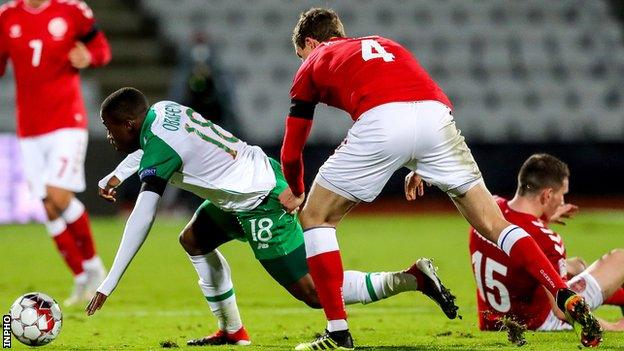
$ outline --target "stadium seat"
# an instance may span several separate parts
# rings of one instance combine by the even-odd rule
[[[534,127],[559,126],[562,139],[583,140],[589,136],[579,125],[585,123],[590,111],[598,105],[601,110],[600,120],[612,128],[600,127],[592,138],[603,140],[621,139],[624,134],[619,110],[624,104],[624,86],[612,80],[624,73],[624,65],[612,58],[624,56],[624,48],[618,23],[609,14],[606,3],[601,1],[560,1],[552,2],[537,0],[501,2],[491,0],[468,3],[460,0],[397,2],[359,1],[356,7],[344,2],[330,1],[324,4],[335,8],[343,18],[349,35],[356,36],[378,34],[395,39],[413,51],[421,63],[456,102],[456,116],[466,135],[493,141],[510,136],[525,141],[555,137],[554,133],[537,133]],[[239,0],[184,0],[176,2],[165,0],[143,0],[143,7],[167,22],[163,28],[174,42],[184,45],[189,33],[199,26],[209,32],[218,45],[223,60],[239,81],[238,94],[243,123],[254,127],[253,142],[269,142],[275,141],[275,130],[281,130],[284,116],[288,109],[288,93],[292,77],[299,64],[290,42],[292,28],[300,12],[317,4],[311,1],[293,2],[278,0],[254,2]],[[255,123],[256,102],[262,104],[263,123]],[[337,114],[328,108],[329,115],[318,120],[331,120]],[[333,136],[339,142],[343,131]]]

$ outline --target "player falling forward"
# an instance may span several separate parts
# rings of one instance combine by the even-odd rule
[[[556,222],[576,211],[575,206],[564,203],[564,196],[569,190],[569,171],[567,165],[558,159],[548,154],[537,154],[528,158],[520,169],[516,194],[511,201],[499,197],[497,201],[506,218],[511,222],[524,228],[536,241],[555,269],[559,270],[562,279],[566,280],[571,289],[583,296],[592,310],[604,304],[624,305],[624,250],[620,249],[613,250],[585,269],[584,264],[578,259],[567,260],[565,247],[562,237],[548,227],[549,222]],[[479,324],[481,330],[501,330],[501,318],[508,316],[525,325],[529,330],[548,331],[573,329],[572,327],[553,302],[552,296],[525,269],[523,265],[509,258],[505,253],[481,236],[475,229],[471,227],[470,236],[470,251],[472,259],[472,266],[478,288],[477,292]],[[624,331],[624,318],[616,323],[599,320],[603,328],[610,331]]]
[[[110,272],[87,308],[89,316],[99,309],[118,284],[124,272],[146,238],[154,218],[159,201],[167,183],[192,192],[206,200],[198,209],[180,235],[180,241],[198,274],[200,287],[218,321],[219,329],[214,335],[188,342],[192,345],[221,344],[249,344],[250,340],[242,324],[236,302],[229,266],[216,247],[233,239],[248,241],[256,257],[270,275],[296,298],[312,307],[321,308],[307,266],[301,226],[294,215],[284,211],[277,197],[288,187],[277,162],[269,158],[259,147],[248,145],[187,107],[168,101],[158,102],[150,108],[143,94],[134,88],[122,88],[112,94],[103,102],[101,112],[103,122],[109,132],[108,138],[117,150],[127,153],[134,152],[110,175],[104,180],[100,194],[112,202],[115,198],[115,187],[125,178],[138,170],[142,186],[133,211],[127,222],[121,243]],[[345,272],[343,291],[347,303],[369,303],[406,291],[419,290],[437,302],[450,319],[455,317],[457,308],[454,304],[454,297],[442,286],[429,259],[421,259],[403,272],[366,273],[354,271]]]
[[[505,220],[482,180],[480,171],[453,120],[450,101],[408,50],[392,40],[378,36],[347,38],[342,24],[335,11],[314,7],[301,15],[294,29],[292,38],[296,54],[303,60],[294,78],[290,93],[292,104],[287,119],[281,157],[283,172],[290,188],[280,195],[281,202],[289,212],[299,207],[305,198],[302,152],[311,128],[315,105],[321,102],[348,112],[354,122],[345,140],[319,170],[300,217],[303,228],[309,268],[328,322],[325,334],[316,340],[298,345],[297,350],[313,350],[329,342],[339,346],[333,348],[352,349],[353,345],[340,288],[343,284],[343,268],[336,235],[336,227],[342,218],[361,201],[369,202],[375,199],[392,174],[401,167],[413,170],[406,179],[407,199],[414,200],[421,178],[446,192],[466,219],[487,238],[502,248],[506,255],[519,262],[556,297],[560,308],[569,312],[583,325],[583,344],[597,345],[601,339],[601,330],[594,328],[596,321],[583,299],[567,287],[528,233]]]
[[[91,9],[82,1],[54,0],[19,0],[8,2],[0,7],[0,77],[4,74],[7,62],[10,57],[14,69],[17,97],[17,133],[24,162],[25,174],[33,194],[42,199],[48,219],[45,225],[57,248],[74,275],[74,290],[64,304],[70,305],[89,300],[107,272],[96,253],[88,216],[84,206],[73,194],[85,190],[84,161],[87,145],[87,116],[80,91],[79,69],[102,66],[111,60],[110,48],[104,34],[97,29]]]

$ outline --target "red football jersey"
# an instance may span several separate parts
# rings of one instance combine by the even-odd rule
[[[385,103],[430,100],[438,101],[451,108],[451,103],[445,94],[421,66],[413,55],[399,44],[389,39],[377,36],[358,38],[337,38],[319,44],[301,65],[294,79],[290,94],[292,99],[310,102],[321,102],[348,112],[354,121],[367,110]]]
[[[472,267],[477,286],[479,325],[481,330],[499,330],[501,326],[498,320],[504,316],[512,316],[521,322],[526,324],[528,328],[534,330],[541,326],[551,310],[550,298],[545,288],[526,271],[523,267],[516,264],[497,246],[478,233],[475,229],[471,227],[470,234],[470,250],[472,262]],[[546,223],[532,215],[515,211],[510,208],[506,199],[497,198],[497,202],[507,220],[513,224],[518,225],[530,234],[555,268],[559,270],[562,278],[566,278],[565,264],[566,254],[565,248],[561,237],[547,227]]]
[[[110,49],[102,34],[95,29],[92,11],[84,2],[73,0],[51,0],[36,9],[31,8],[21,0],[9,2],[0,7],[0,76],[4,73],[7,61],[10,57],[14,70],[17,94],[17,134],[22,137],[39,135],[61,128],[86,128],[88,120],[80,90],[79,70],[73,67],[69,61],[68,54],[77,41],[92,41],[97,44],[86,44],[92,55],[92,66],[107,63],[110,58]],[[99,36],[98,40],[91,40],[95,34]]]

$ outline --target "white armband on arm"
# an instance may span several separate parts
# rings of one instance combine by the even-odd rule
[[[145,240],[151,228],[157,209],[160,198],[159,194],[149,191],[142,191],[138,197],[134,208],[127,221],[121,242],[112,266],[106,278],[98,288],[97,291],[109,296],[116,287],[125,271]]]
[[[98,186],[104,190],[108,182],[113,176],[117,177],[121,183],[138,171],[139,167],[143,154],[143,150],[140,149],[130,154],[117,166],[115,170],[103,178],[98,182]]]

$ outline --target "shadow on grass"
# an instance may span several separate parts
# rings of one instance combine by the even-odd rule
[[[380,345],[378,346],[359,346],[355,349],[360,350],[399,351],[418,351],[445,350],[468,351],[478,351],[483,349],[472,347],[459,346],[455,346],[443,345],[445,346],[437,345],[429,345],[407,346],[386,346]]]
[[[387,351],[438,351],[442,350],[463,351],[480,351],[484,349],[481,347],[474,347],[446,345],[435,345],[398,345],[386,346],[382,345],[374,346],[356,346],[356,350],[364,350]],[[271,345],[266,344],[262,345],[255,345],[256,347],[265,348],[270,350],[285,349],[292,350],[292,347],[286,347],[282,344],[283,345]],[[492,345],[494,346],[504,346],[502,345]]]

